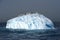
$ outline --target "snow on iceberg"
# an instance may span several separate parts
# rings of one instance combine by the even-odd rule
[[[29,30],[42,29],[54,29],[54,26],[51,20],[44,16],[44,15],[36,13],[32,13],[34,14],[28,14],[21,16],[16,17],[9,20],[7,22],[6,28],[9,29],[24,29]]]

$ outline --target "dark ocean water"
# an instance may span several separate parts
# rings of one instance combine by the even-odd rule
[[[5,28],[6,25],[1,24],[0,27],[0,40],[60,40],[60,28],[59,27],[53,30],[54,29],[50,30],[28,30],[30,31],[24,30],[10,30]],[[4,26],[4,27],[3,28],[3,26]]]
[[[48,30],[28,30],[30,31],[24,30],[14,30],[16,31],[12,30],[9,30],[4,27],[0,27],[0,40],[60,40],[60,29]]]

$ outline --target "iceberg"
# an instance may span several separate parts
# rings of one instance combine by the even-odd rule
[[[18,16],[7,21],[6,28],[9,29],[21,29],[30,30],[43,29],[55,29],[54,26],[53,22],[48,18],[41,14],[37,13],[33,13],[31,14],[30,12],[29,14],[21,15],[23,16]]]

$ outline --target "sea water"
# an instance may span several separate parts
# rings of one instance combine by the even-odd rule
[[[60,40],[60,29],[56,29],[48,30],[49,29],[45,30],[23,30],[17,31],[19,30],[15,31],[16,30],[10,31],[12,30],[7,29],[4,27],[0,27],[0,40]]]

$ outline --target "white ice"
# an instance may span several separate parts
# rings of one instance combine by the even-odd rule
[[[54,26],[51,20],[44,16],[44,15],[36,13],[32,13],[34,14],[28,14],[16,17],[11,19],[7,21],[6,28],[9,29],[24,29],[29,30],[42,29],[54,29]]]

